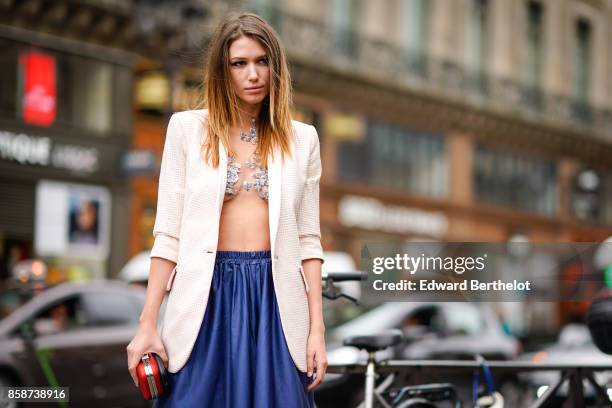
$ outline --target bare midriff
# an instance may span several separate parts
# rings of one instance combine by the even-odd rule
[[[234,197],[225,201],[223,205],[220,219],[218,249],[220,251],[250,251],[267,250],[271,249],[270,242],[268,208],[268,202],[259,197],[256,191],[243,191]]]

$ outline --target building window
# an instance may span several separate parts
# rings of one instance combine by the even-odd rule
[[[589,79],[591,56],[591,26],[589,21],[584,18],[580,18],[576,21],[575,28],[576,47],[574,54],[574,65],[575,69],[574,76],[574,93],[577,100],[588,102],[589,90]]]
[[[429,37],[430,5],[428,0],[404,0],[404,10],[407,15],[405,19],[406,23],[403,27],[403,36],[406,51],[408,68],[411,73],[424,77],[426,72],[426,54],[428,47]]]
[[[578,170],[573,180],[571,202],[571,209],[573,216],[578,219],[596,223],[603,223],[607,225],[612,225],[612,172],[599,171],[586,167]]]
[[[474,167],[474,187],[477,200],[486,203],[518,208],[548,215],[555,215],[558,211],[558,191],[557,168],[555,162],[538,157],[532,157],[515,154],[479,145],[476,148]]]
[[[339,144],[339,176],[343,181],[368,184],[435,197],[445,197],[447,193],[447,172],[446,149],[444,140],[440,135],[423,134],[410,129],[400,127],[381,122],[372,121],[367,124],[367,133],[363,140],[356,142],[344,142]]]
[[[467,76],[470,90],[482,93],[486,93],[486,78],[489,43],[489,27],[488,23],[489,19],[489,4],[488,0],[472,0],[471,6],[471,11],[468,16],[468,20],[466,26],[466,40],[465,57],[467,72]]]
[[[11,41],[0,39],[0,65],[2,69],[0,76],[0,115],[4,117],[14,118],[17,113],[17,92],[18,74],[17,70],[18,52],[16,45]]]
[[[78,56],[61,54],[58,60],[58,122],[74,127],[89,130],[94,134],[107,135],[112,129],[112,105],[114,65],[107,63]]]
[[[573,56],[573,65],[574,69],[573,76],[573,87],[574,101],[573,108],[574,118],[578,121],[584,123],[591,123],[591,115],[589,107],[590,85],[589,79],[591,70],[592,58],[592,27],[590,21],[584,17],[580,17],[575,21],[574,28],[575,45]]]
[[[602,202],[601,220],[607,225],[612,225],[612,172],[605,172],[602,177],[602,193],[603,197]]]
[[[0,116],[38,126],[60,127],[64,130],[72,128],[77,131],[84,131],[92,135],[109,136],[116,132],[129,133],[131,126],[130,121],[132,105],[131,98],[132,67],[83,56],[37,47],[24,43],[0,38],[0,60],[3,68],[0,77]],[[42,108],[49,105],[51,98],[53,103],[52,114],[42,120],[39,116],[52,110]],[[31,119],[34,114],[39,115],[36,120]],[[39,89],[47,89],[43,94]],[[41,62],[52,62],[45,65]]]
[[[277,30],[281,29],[280,28],[280,12],[279,7],[278,0],[250,0],[250,2],[257,14],[258,14]]]
[[[543,11],[542,4],[538,1],[529,1],[527,4],[527,28],[523,70],[523,79],[525,86],[525,102],[530,107],[538,110],[542,108],[543,99],[539,85],[541,81],[543,48]]]
[[[89,129],[97,133],[105,133],[110,131],[112,123],[111,109],[112,103],[112,83],[113,69],[112,65],[103,63],[96,61],[79,61],[81,69],[73,71],[76,75],[72,78],[75,97],[80,102],[73,105],[73,115],[74,121],[77,126]],[[83,89],[88,90],[83,93]]]
[[[331,6],[331,14],[330,12],[333,43],[336,52],[345,57],[353,59],[357,57],[357,35],[353,27],[357,22],[359,1],[350,0],[332,0],[330,4]]]

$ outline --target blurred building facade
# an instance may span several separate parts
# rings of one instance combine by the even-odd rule
[[[18,261],[36,256],[49,264],[49,281],[116,277],[120,269],[133,254],[150,247],[157,191],[157,181],[167,119],[174,107],[174,93],[194,92],[184,87],[174,89],[171,85],[184,76],[184,69],[198,64],[185,64],[184,52],[200,47],[206,36],[206,20],[227,10],[224,2],[195,0],[12,0],[0,2],[0,58],[4,64],[0,70],[0,183],[3,194],[0,215],[0,282],[5,281]]]
[[[292,0],[246,0],[223,2],[211,1],[191,2],[204,10],[204,22],[184,31],[181,51],[137,63],[136,141],[161,153],[168,113],[197,106],[203,59],[203,46],[219,18],[229,11],[255,11],[271,22],[280,35],[289,56],[295,92],[295,118],[316,124],[322,144],[323,170],[321,193],[321,218],[325,249],[348,251],[359,261],[361,246],[369,240],[384,240],[397,247],[414,240],[469,241],[601,241],[612,234],[612,79],[611,31],[612,2],[608,0],[381,0],[318,0],[307,2]],[[130,249],[133,253],[150,246],[156,199],[156,177],[151,175],[137,182]],[[166,1],[154,2],[160,14],[170,14]]]
[[[132,131],[132,83],[135,55],[131,50],[133,6],[131,2],[105,1],[2,1],[0,7],[0,189],[0,282],[8,281],[16,262],[28,258],[41,258],[48,264],[47,277],[49,282],[103,278],[125,261],[129,191],[120,163],[130,144]]]
[[[321,219],[326,248],[347,251],[359,260],[362,245],[370,240],[388,241],[391,247],[400,248],[407,242],[424,240],[505,242],[510,241],[548,242],[601,241],[612,234],[612,78],[612,23],[612,2],[576,0],[401,0],[365,1],[337,0],[299,1],[252,0],[241,4],[262,14],[279,32],[290,56],[297,106],[313,115],[321,138],[324,171],[321,193]],[[584,311],[585,303],[564,303],[533,311],[533,321],[546,321],[551,329]],[[571,272],[560,269],[560,279]],[[581,293],[583,299],[591,298],[589,293]]]
[[[88,176],[63,173],[38,165],[25,165],[2,152],[3,191],[25,191],[29,196],[10,198],[13,213],[7,211],[0,226],[5,242],[19,236],[33,241],[34,221],[23,214],[35,214],[34,181],[42,178],[89,183],[107,188],[112,196],[111,259],[110,276],[130,256],[151,247],[157,195],[157,168],[162,152],[167,119],[172,112],[198,106],[205,43],[219,19],[228,11],[255,11],[272,23],[288,51],[295,92],[295,118],[315,125],[319,131],[324,169],[321,188],[321,222],[325,249],[348,251],[358,262],[362,245],[369,240],[385,241],[396,247],[417,240],[464,241],[600,241],[612,234],[612,54],[612,0],[316,0],[304,3],[296,0],[56,1],[2,2],[3,51],[2,58],[11,62],[2,69],[2,130],[68,140],[114,151],[98,155],[110,168]],[[70,40],[70,53],[130,70],[112,69],[113,74],[84,74],[93,94],[114,100],[110,113],[74,114],[73,124],[44,126],[28,124],[23,118],[19,58],[21,45],[33,44],[52,54],[64,50],[32,38],[49,38]],[[57,58],[57,119],[60,124],[60,62]],[[121,71],[127,78],[108,86],[99,85]],[[78,109],[87,109],[86,97],[76,97]],[[109,125],[102,125],[102,117],[113,117]],[[25,39],[15,35],[28,31]],[[133,100],[133,110],[124,103]]]
[[[359,247],[360,233],[402,240],[413,237],[452,240],[506,241],[517,233],[533,241],[599,241],[612,232],[612,187],[611,183],[612,81],[608,76],[612,63],[609,49],[611,1],[489,0],[386,0],[375,2],[355,0],[321,0],[305,3],[292,0],[245,0],[228,2],[200,1],[207,14],[206,22],[194,31],[191,53],[183,52],[139,64],[136,102],[138,112],[158,111],[166,113],[195,106],[201,79],[202,50],[210,31],[225,12],[251,10],[264,16],[279,32],[289,55],[296,94],[296,116],[314,122],[319,130],[324,158],[323,195],[323,225],[333,239],[327,246],[345,249]],[[373,213],[386,216],[366,217]]]
[[[612,232],[612,149],[612,90],[610,50],[612,3],[608,1],[530,1],[466,0],[450,2],[431,0],[392,0],[376,2],[336,0],[304,3],[295,1],[260,1],[251,4],[277,26],[291,56],[298,104],[318,113],[324,152],[324,221],[339,239],[336,245],[349,249],[360,233],[378,232],[402,240],[412,236],[449,240],[506,241],[518,232],[533,241],[599,241]],[[353,218],[352,213],[377,209],[400,222]],[[414,226],[401,217],[401,210],[416,212]],[[381,202],[358,201],[356,197],[373,197]]]
[[[143,39],[134,68],[133,127],[132,149],[136,152],[145,152],[155,165],[134,173],[130,179],[131,196],[128,251],[131,256],[152,248],[154,238],[152,234],[157,202],[159,170],[169,116],[176,111],[197,108],[201,100],[201,76],[204,58],[203,49],[216,23],[229,9],[230,4],[224,1],[188,0],[145,0],[137,2],[138,7],[134,19]]]

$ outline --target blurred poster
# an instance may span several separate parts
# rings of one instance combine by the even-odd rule
[[[37,185],[36,198],[35,243],[36,253],[40,256],[61,256],[103,260],[108,256],[109,248],[111,204],[111,195],[107,188],[82,184],[42,181]]]
[[[74,191],[70,192],[69,203],[70,212],[69,217],[69,243],[80,245],[98,245],[99,241],[99,217],[100,201],[96,198],[84,197],[79,194],[75,194]]]
[[[51,126],[55,120],[56,112],[56,68],[54,56],[37,51],[28,51],[21,54],[21,71],[23,79],[23,119],[27,123],[43,126]]]

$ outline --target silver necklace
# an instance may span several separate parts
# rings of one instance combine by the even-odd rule
[[[247,191],[254,189],[263,200],[268,200],[268,174],[267,169],[261,166],[260,155],[255,151],[244,163],[240,163],[234,156],[228,156],[227,181],[225,194],[229,196],[236,196],[242,187]],[[251,175],[253,181],[243,180],[241,187],[238,183],[240,176],[242,164],[250,169],[255,170]]]
[[[253,116],[253,118],[251,118],[251,126],[249,130],[249,133],[240,132],[240,139],[244,141],[252,143],[253,145],[257,145],[258,141],[258,137],[256,125],[256,120]]]

